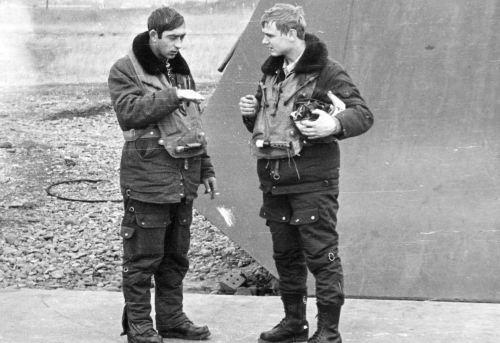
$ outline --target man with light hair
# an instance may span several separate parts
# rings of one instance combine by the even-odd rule
[[[260,212],[271,232],[273,244],[273,256],[279,276],[279,288],[285,311],[285,318],[271,330],[261,333],[259,343],[309,342],[314,343],[341,343],[341,337],[338,329],[341,307],[344,303],[343,276],[341,262],[338,252],[337,212],[338,208],[340,153],[338,141],[363,134],[373,125],[373,116],[347,72],[339,63],[329,57],[326,45],[316,36],[307,32],[303,9],[289,4],[277,4],[262,15],[261,23],[264,36],[262,43],[268,48],[271,55],[261,67],[263,74],[256,95],[247,95],[241,98],[239,104],[244,123],[252,135],[251,153],[257,158],[257,170],[263,195],[263,204]],[[317,331],[309,339],[309,325],[306,319],[307,283],[308,268],[315,278],[318,315]]]

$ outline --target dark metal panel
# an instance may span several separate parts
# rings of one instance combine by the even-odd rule
[[[396,1],[387,0],[323,1],[298,1],[305,9],[308,28],[327,42],[331,55],[345,65],[375,114],[376,124],[367,134],[341,142],[342,158],[339,226],[347,292],[349,295],[500,300],[500,266],[496,262],[500,257],[500,191],[500,5],[496,0]],[[241,121],[238,108],[239,97],[255,92],[261,64],[267,56],[267,50],[261,46],[259,18],[274,2],[262,0],[259,5],[206,111],[205,118],[210,149],[221,188],[221,197],[211,202],[200,198],[195,205],[209,219],[267,268],[274,272],[269,232],[258,214],[261,201],[254,161],[248,150],[249,135]]]

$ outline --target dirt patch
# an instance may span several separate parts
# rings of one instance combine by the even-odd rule
[[[43,119],[47,120],[68,119],[72,119],[76,117],[81,117],[86,118],[99,115],[103,115],[107,112],[112,111],[112,106],[108,103],[103,103],[105,104],[94,105],[82,108],[76,108],[69,110],[64,110],[60,112],[56,113],[51,113]]]

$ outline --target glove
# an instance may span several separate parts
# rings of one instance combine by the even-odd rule
[[[205,185],[205,190],[204,194],[206,194],[211,193],[211,197],[212,201],[218,193],[216,193],[217,189],[217,185],[216,178],[214,177],[208,177],[210,178],[203,179],[204,187]]]

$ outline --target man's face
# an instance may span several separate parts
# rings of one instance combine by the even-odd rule
[[[262,30],[264,37],[262,43],[269,48],[271,56],[279,56],[286,55],[291,49],[292,45],[289,39],[289,34],[282,34],[276,27],[274,22],[270,24],[266,23]]]
[[[183,25],[173,30],[163,32],[161,39],[158,36],[157,32],[153,30],[150,32],[150,36],[153,42],[152,49],[154,53],[160,60],[173,59],[182,47],[183,41],[186,34],[186,27],[184,23]]]

